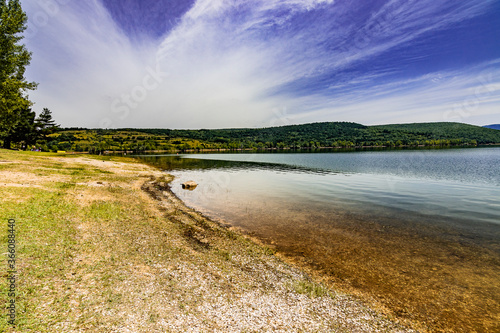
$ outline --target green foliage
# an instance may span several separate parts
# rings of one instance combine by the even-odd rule
[[[393,140],[397,138],[403,138],[407,141],[413,141],[418,140],[423,142],[432,140],[441,144],[448,145],[454,145],[464,143],[468,143],[474,140],[479,144],[500,143],[500,133],[494,130],[477,126],[459,123],[415,123],[411,124],[403,124],[393,125],[373,126],[369,128],[376,133],[384,133]]]
[[[304,281],[298,281],[293,285],[294,289],[297,293],[306,295],[311,298],[322,297],[326,296],[327,297],[332,297],[331,293],[329,291],[326,287],[323,286],[310,281],[306,281],[302,280]]]
[[[471,125],[455,123],[440,123],[370,126],[364,126],[357,123],[318,123],[258,129],[187,130],[150,129],[90,130],[83,129],[61,130],[48,136],[48,146],[68,150],[88,151],[92,153],[99,153],[105,151],[132,151],[139,152],[159,150],[168,151],[196,151],[206,149],[218,150],[269,149],[277,150],[284,149],[316,149],[326,147],[342,148],[365,147],[423,147],[474,146],[478,144],[493,144],[500,143],[500,131]]]
[[[413,146],[426,145],[439,146],[472,144],[473,139],[479,144],[500,143],[500,133],[493,130],[471,125],[456,123],[433,123],[375,126],[366,126],[354,123],[338,122],[330,122],[257,129],[190,130],[148,129],[141,129],[133,130],[153,135],[162,135],[170,138],[184,139],[197,140],[210,143],[212,148],[226,148],[230,149],[241,148],[306,148],[329,147],[380,146]]]
[[[55,132],[58,128],[58,126],[52,118],[51,111],[45,107],[42,113],[35,119],[36,114],[30,109],[24,109],[19,112],[18,117],[19,118],[17,123],[4,138],[3,147],[9,149],[12,147],[25,150],[36,144],[37,147],[43,147],[44,151],[71,150],[73,149],[71,142],[63,144],[63,147],[57,147],[58,141],[47,140],[47,136]],[[63,134],[63,138],[70,142],[72,138]]]
[[[41,114],[36,118],[35,123],[36,128],[40,136],[44,138],[48,135],[54,133],[57,129],[59,127],[52,118],[52,114],[50,110],[48,108],[44,108]]]
[[[32,90],[36,88],[36,84],[27,82],[24,76],[26,68],[29,64],[31,59],[31,53],[29,53],[24,45],[19,42],[23,39],[22,34],[26,28],[27,17],[21,7],[19,0],[2,0],[0,3],[0,137],[4,137],[10,134],[20,120],[20,112],[29,108],[31,104],[26,95],[27,90]]]
[[[21,147],[27,149],[29,145],[31,145],[35,143],[37,137],[35,129],[35,112],[31,111],[31,109],[24,109],[19,112],[19,120],[8,135],[4,139],[4,148],[10,148],[12,142],[17,143],[21,143]]]

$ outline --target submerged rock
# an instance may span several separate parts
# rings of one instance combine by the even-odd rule
[[[198,184],[196,182],[192,181],[187,181],[182,184],[182,188],[184,189],[193,190],[196,188]]]

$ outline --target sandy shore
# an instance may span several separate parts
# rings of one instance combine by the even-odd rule
[[[169,189],[169,176],[154,168],[129,159],[55,156],[44,156],[1,150],[0,154],[2,205],[6,207],[4,219],[15,218],[20,224],[30,226],[19,231],[25,250],[19,254],[18,327],[14,330],[1,319],[0,331],[72,332],[388,332],[412,332],[369,308],[356,298],[324,287],[299,270],[288,265],[275,256],[271,250],[250,240],[236,231],[223,227],[184,205]],[[31,215],[24,212],[39,209]]]

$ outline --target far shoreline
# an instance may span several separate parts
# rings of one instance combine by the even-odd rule
[[[191,149],[169,150],[146,150],[142,151],[126,150],[106,150],[101,152],[101,154],[109,155],[116,154],[130,154],[134,155],[146,153],[147,154],[153,154],[158,153],[162,154],[207,153],[219,153],[217,152],[229,153],[233,152],[238,153],[260,153],[273,152],[277,153],[282,152],[295,152],[299,153],[304,152],[310,153],[317,152],[341,152],[364,151],[387,151],[410,150],[440,150],[467,149],[495,147],[500,147],[500,143],[495,144],[468,145],[452,146],[427,146],[423,145],[417,146],[410,146],[412,145],[391,147],[392,146],[367,146],[345,147],[336,147],[296,148],[260,148],[258,149],[246,148],[228,149],[230,148],[208,149]],[[91,154],[88,152],[68,152],[66,153],[79,154]],[[90,155],[98,155],[100,154],[93,153]]]

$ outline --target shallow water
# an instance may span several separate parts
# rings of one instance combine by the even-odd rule
[[[220,218],[271,245],[291,260],[338,287],[373,298],[399,317],[421,322],[435,330],[472,331],[496,331],[500,319],[500,148],[473,149],[393,151],[307,154],[208,154],[140,157],[147,162],[160,165],[176,176],[172,186],[175,193],[188,204],[215,218]],[[182,190],[180,183],[193,179],[200,185],[193,191]]]

